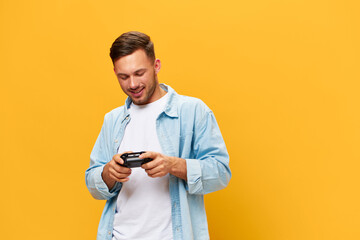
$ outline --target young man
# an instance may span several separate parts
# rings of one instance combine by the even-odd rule
[[[138,239],[147,240],[182,240],[193,239],[200,240],[209,238],[203,195],[226,187],[231,177],[228,153],[215,118],[211,110],[199,99],[179,95],[169,86],[159,84],[157,75],[161,67],[161,61],[155,58],[154,47],[148,35],[138,32],[127,32],[116,39],[110,50],[110,56],[113,62],[115,74],[123,91],[128,97],[124,105],[106,114],[103,125],[90,157],[90,166],[86,172],[86,185],[94,198],[107,200],[99,225],[97,239],[102,240]],[[140,157],[154,159],[138,168],[129,168],[122,166],[125,161],[120,157],[123,153],[145,151]]]

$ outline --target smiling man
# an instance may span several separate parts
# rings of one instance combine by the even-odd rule
[[[151,240],[166,240],[209,239],[208,229],[203,196],[208,193],[222,189],[227,186],[231,176],[228,153],[213,113],[201,100],[177,94],[170,86],[159,84],[158,76],[161,66],[160,60],[155,57],[154,46],[148,35],[138,32],[126,32],[114,41],[109,53],[114,66],[114,71],[122,90],[128,97],[124,106],[119,107],[106,114],[101,131],[90,156],[90,166],[86,172],[86,185],[94,198],[107,200],[99,225],[97,239],[112,240],[134,239]],[[139,160],[151,159],[139,167],[130,168],[125,163],[123,153],[144,152],[139,156]]]
[[[133,103],[137,105],[141,105],[153,102],[159,99],[167,93],[164,90],[160,88],[158,83],[157,76],[161,66],[159,59],[149,59],[144,50],[138,49],[130,55],[124,56],[119,59],[114,61],[114,70],[119,81],[121,87],[125,94],[126,94],[132,99]]]

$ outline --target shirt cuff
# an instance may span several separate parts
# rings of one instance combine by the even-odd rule
[[[102,175],[103,169],[105,165],[97,168],[95,171],[94,173],[96,177],[94,178],[96,179],[95,182],[96,189],[104,196],[108,198],[110,198],[116,195],[117,194],[116,192],[120,190],[122,185],[120,182],[116,182],[113,188],[109,191],[108,187],[104,181],[102,177]]]
[[[106,184],[103,180],[102,177],[102,173],[105,165],[102,166],[97,168],[96,168],[94,172],[95,178],[95,185],[98,191],[102,192],[105,191],[108,193],[110,193],[109,192],[108,188]]]
[[[203,191],[202,178],[201,166],[199,160],[193,159],[186,159],[187,171],[187,189],[190,195],[191,194],[202,194]]]

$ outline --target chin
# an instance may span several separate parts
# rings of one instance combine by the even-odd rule
[[[132,102],[137,105],[143,105],[148,103],[144,100],[140,99],[135,99],[137,100],[132,99]]]

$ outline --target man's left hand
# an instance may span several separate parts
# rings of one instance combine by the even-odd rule
[[[143,159],[146,158],[150,158],[154,160],[142,165],[142,168],[145,169],[145,170],[149,177],[155,178],[158,177],[162,177],[169,173],[180,178],[187,180],[187,173],[186,160],[181,158],[167,156],[157,152],[147,152],[140,155],[139,158]]]

